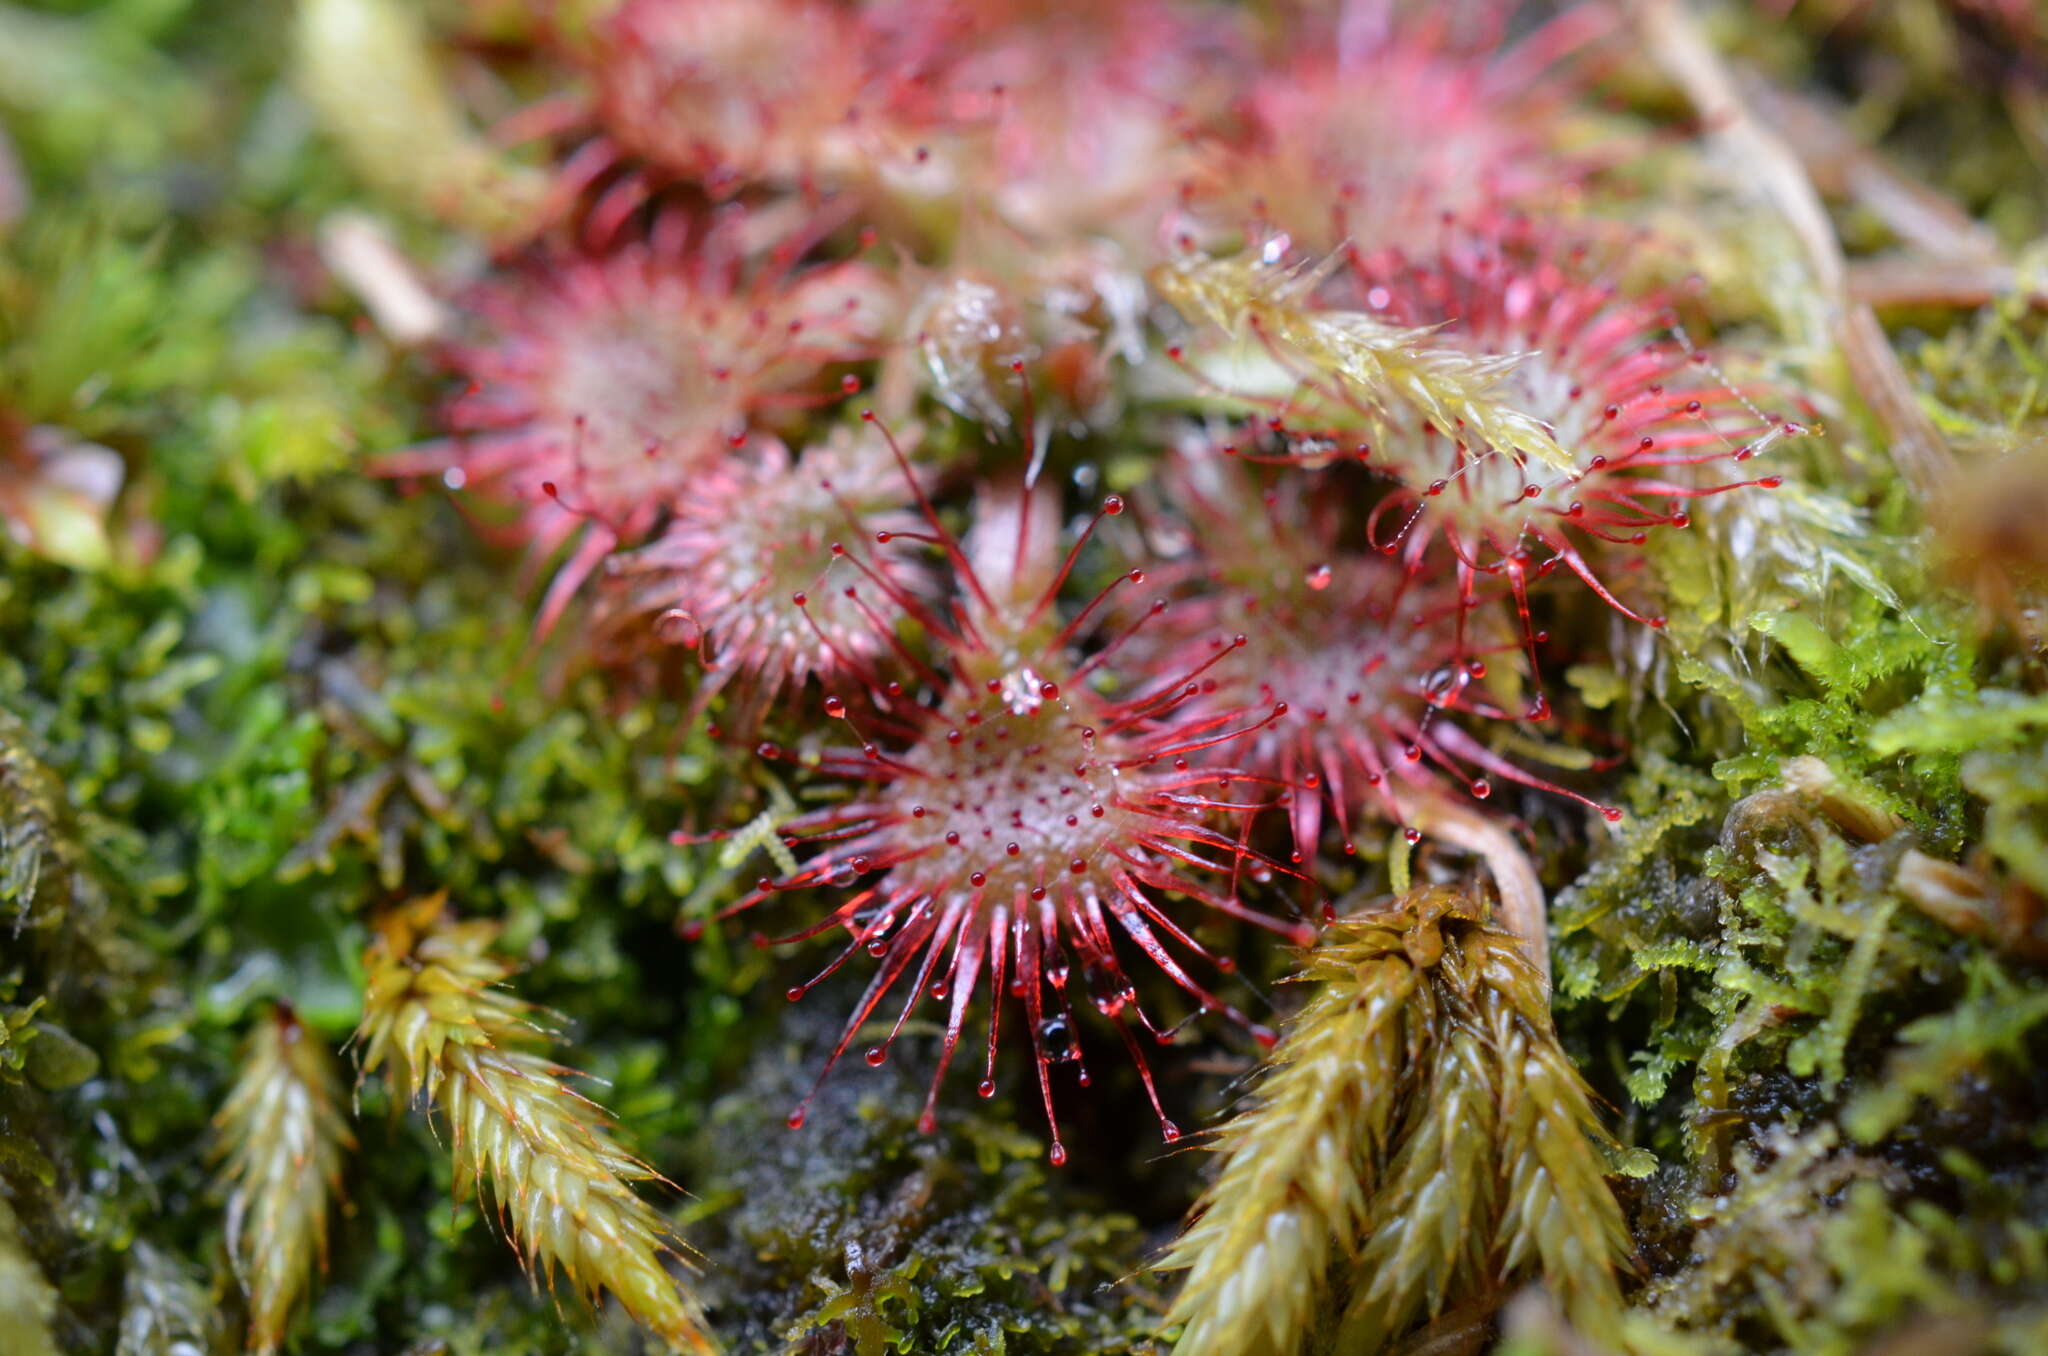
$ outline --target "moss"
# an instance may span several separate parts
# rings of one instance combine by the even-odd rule
[[[1134,1075],[1104,1071],[1076,1115],[1076,1163],[1056,1173],[1007,1086],[989,1103],[949,1088],[934,1136],[915,1133],[934,1036],[914,1023],[885,1066],[837,1074],[797,1135],[781,1123],[830,1044],[831,988],[790,1009],[783,956],[715,928],[685,942],[781,845],[773,830],[816,794],[708,735],[686,687],[589,672],[568,644],[535,645],[522,569],[436,494],[362,474],[366,458],[432,436],[441,392],[319,263],[318,224],[338,207],[377,212],[408,254],[452,281],[486,265],[484,245],[441,221],[409,165],[348,166],[370,155],[330,75],[316,110],[287,66],[292,7],[233,0],[20,0],[0,6],[0,111],[30,207],[0,226],[0,989],[0,1348],[95,1353],[231,1351],[243,1329],[204,1143],[250,1025],[280,995],[337,1047],[360,1018],[366,917],[396,896],[445,887],[502,927],[525,996],[562,1014],[568,1061],[602,1079],[622,1137],[696,1195],[649,1195],[706,1251],[713,1322],[741,1351],[1148,1352],[1166,1295],[1144,1271],[1199,1190],[1197,1155],[1161,1156],[1124,1129],[1151,1116]],[[1822,435],[1772,450],[1785,485],[1702,500],[1688,528],[1613,554],[1619,579],[1667,602],[1663,639],[1558,596],[1536,602],[1560,676],[1550,754],[1511,729],[1500,747],[1557,760],[1630,814],[1616,830],[1501,785],[1493,793],[1551,891],[1559,1036],[1606,1101],[1637,1176],[1618,1183],[1644,1272],[1624,1339],[1647,1353],[2040,1347],[2048,1317],[2043,897],[2048,897],[2048,771],[2039,441],[2048,430],[2048,322],[2015,297],[1969,311],[1913,304],[1885,314],[1921,407],[1955,447],[1968,493],[1925,504],[1896,485],[1882,431],[1859,414],[1793,245],[1759,222],[1709,156],[1667,146],[1582,186],[1589,221],[1688,219],[1693,251],[1630,261],[1629,277],[1703,274],[1684,320],[1735,355],[1735,380],[1811,388]],[[1845,20],[1839,5],[1803,0],[1782,25],[1745,3],[1717,7],[1723,37],[1781,79],[1842,97],[1846,123],[1909,174],[1954,196],[2034,280],[2044,225],[2038,52],[1992,40],[1989,13],[1916,0]],[[446,1143],[375,1085],[362,1092],[329,1269],[294,1329],[305,1352],[590,1353],[636,1349],[632,1325],[536,1294],[485,1208],[455,1200]],[[440,149],[527,190],[527,160],[485,154],[469,129],[558,82],[520,4],[435,6]],[[1050,440],[1046,478],[1129,493],[1140,521],[1162,427],[1148,369],[1110,426]],[[1170,1101],[1221,1110],[1251,1057],[1194,1023],[1157,1062]],[[1324,879],[1369,892],[1391,869],[1448,882],[1459,861],[1396,839],[1391,861],[1329,853]],[[1585,136],[1670,118],[1672,94],[1635,69],[1603,76],[1618,101]],[[1854,265],[1903,247],[1869,201],[1828,189]],[[951,479],[1023,458],[949,422],[925,446]],[[51,459],[103,451],[110,495],[51,491]],[[1506,1323],[1526,1349],[1572,1350],[1567,1329],[1522,1307]],[[1482,1339],[1487,1316],[1450,1310],[1430,1340]],[[1243,945],[1255,983],[1281,976],[1296,958]],[[1104,583],[1116,568],[1108,529],[1079,572]],[[753,826],[719,843],[669,838]]]
[[[12,1202],[6,1213],[10,1277],[25,1316],[39,1315],[44,1336],[70,1344],[102,1338],[109,1332],[107,1301],[121,1283],[119,1252],[147,1207],[149,1183],[125,1190],[97,1173],[132,1162],[131,1153],[111,1123],[82,1139],[70,1129],[129,1075],[155,1071],[147,1048],[176,1027],[175,1009],[152,1004],[143,986],[151,959],[115,928],[120,886],[100,854],[105,828],[81,815],[55,772],[37,757],[29,731],[0,711],[0,895],[7,946],[0,981],[0,1024],[8,1033],[0,1052],[0,1197]],[[24,1332],[24,1344],[45,1339]]]
[[[838,1072],[812,1103],[801,1133],[783,1124],[835,1036],[827,989],[801,1004],[786,1043],[772,1043],[752,1061],[739,1089],[718,1101],[694,1156],[706,1166],[700,1199],[685,1210],[693,1240],[706,1252],[713,1319],[736,1351],[887,1353],[1157,1353],[1149,1335],[1164,1307],[1160,1286],[1125,1274],[1144,1249],[1139,1225],[1046,1164],[1040,1139],[1017,1127],[1009,1098],[942,1111],[935,1134],[917,1133],[930,1039],[904,1040],[882,1068]]]

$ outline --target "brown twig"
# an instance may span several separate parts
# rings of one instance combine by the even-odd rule
[[[1935,258],[1917,254],[1898,252],[1849,262],[1846,273],[1850,299],[1875,307],[1926,306],[1975,309],[2005,295],[2022,294],[2033,307],[2048,307],[2048,286],[2025,280],[2019,267],[2009,262]]]
[[[1882,153],[1864,142],[1845,122],[1840,107],[1819,95],[1782,89],[1757,76],[1745,75],[1740,82],[1741,94],[1783,138],[1822,194],[1850,198],[1875,214],[1898,239],[1918,253],[1941,261],[1989,264],[2003,260],[2004,254],[1997,236],[1946,194],[1910,175]]]
[[[1816,187],[1788,143],[1756,117],[1728,68],[1678,0],[1635,0],[1632,9],[1649,52],[1689,99],[1702,123],[1732,156],[1747,168],[1754,189],[1780,213],[1796,236],[1824,301],[1830,326],[1845,357],[1854,386],[1890,438],[1892,460],[1920,494],[1931,497],[1946,486],[1954,468],[1953,453],[1918,402],[1894,350],[1869,305],[1850,299],[1845,259]]]
[[[1544,892],[1532,862],[1510,832],[1496,820],[1450,798],[1435,796],[1402,796],[1402,812],[1409,824],[1423,833],[1481,857],[1498,893],[1498,918],[1502,927],[1522,939],[1526,956],[1548,984],[1552,979],[1547,934],[1547,907]]]

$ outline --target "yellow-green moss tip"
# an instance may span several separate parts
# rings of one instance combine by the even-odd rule
[[[632,1191],[631,1181],[660,1181],[658,1173],[614,1143],[604,1111],[566,1085],[567,1071],[530,1049],[549,1038],[528,1005],[495,987],[513,968],[490,953],[501,929],[494,922],[453,920],[438,895],[402,907],[384,919],[366,957],[366,998],[359,1038],[365,1075],[388,1065],[393,1085],[440,1112],[450,1127],[456,1179],[463,1190],[489,1190],[511,1241],[536,1279],[561,1274],[592,1303],[608,1290],[631,1316],[681,1353],[717,1352],[698,1305],[666,1263],[681,1260],[679,1245],[661,1217]]]
[[[1222,258],[1188,255],[1155,268],[1149,278],[1157,291],[1191,322],[1210,324],[1260,351],[1249,358],[1261,365],[1265,380],[1281,379],[1284,389],[1244,391],[1247,396],[1283,397],[1305,417],[1343,427],[1360,421],[1375,429],[1395,410],[1409,411],[1441,428],[1456,428],[1472,443],[1568,470],[1574,460],[1545,423],[1504,401],[1497,387],[1524,355],[1475,355],[1436,340],[1431,329],[1395,326],[1366,313],[1317,308],[1310,299],[1329,267],[1304,271],[1248,255]],[[1238,383],[1226,380],[1218,384],[1234,393]]]
[[[330,1208],[341,1187],[345,1153],[355,1145],[341,1106],[342,1086],[333,1056],[319,1038],[305,1029],[287,1006],[280,1004],[258,1022],[248,1039],[240,1075],[215,1119],[218,1147],[225,1156],[223,1176],[228,1186],[226,1221],[228,1245],[249,1306],[248,1350],[266,1356],[283,1344],[293,1312],[306,1292],[316,1266],[326,1268]]]
[[[1513,934],[1487,925],[1477,902],[1454,890],[1434,886],[1332,925],[1301,978],[1317,987],[1272,1058],[1253,1106],[1219,1130],[1215,1146],[1226,1158],[1193,1223],[1160,1264],[1190,1273],[1166,1321],[1182,1326],[1176,1356],[1281,1356],[1322,1348],[1367,1356],[1455,1304],[1525,1280],[1543,1280],[1585,1332],[1611,1332],[1622,1307],[1616,1273],[1631,1251],[1625,1224],[1606,1182],[1601,1130],[1587,1091],[1559,1047],[1548,1016],[1546,987]],[[1341,1311],[1333,1327],[1319,1316]]]

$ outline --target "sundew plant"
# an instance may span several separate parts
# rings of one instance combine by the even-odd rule
[[[2033,1353],[2048,1349],[2048,8],[2010,0],[0,0],[0,1356],[1445,1356]]]

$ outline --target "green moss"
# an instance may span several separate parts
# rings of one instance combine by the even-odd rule
[[[1851,845],[1815,805],[1786,789],[1761,791],[1728,807],[1717,836],[1706,836],[1715,803],[1696,776],[1623,839],[1624,847],[1559,897],[1555,916],[1560,933],[1559,996],[1566,1004],[1603,1003],[1611,1018],[1627,1013],[1648,1043],[1628,1052],[1627,1091],[1642,1106],[1663,1104],[1679,1071],[1691,1069],[1694,1129],[1683,1137],[1689,1153],[1718,1161],[1742,1076],[1778,1067],[1828,1096],[1848,1074],[1851,1044],[1871,1004],[1900,997],[1925,1002],[1953,972],[1942,930],[1910,912],[1888,884],[1901,844]]]
[[[843,1350],[862,1356],[909,1353],[1151,1353],[1161,1350],[1148,1336],[1164,1307],[1156,1282],[1124,1278],[1145,1247],[1135,1219],[1112,1211],[1062,1170],[1048,1168],[1040,1137],[1020,1128],[1008,1099],[942,1111],[934,1134],[916,1131],[935,1041],[904,1040],[885,1066],[840,1069],[811,1104],[801,1133],[783,1123],[828,1051],[838,1010],[826,989],[803,1003],[788,1045],[756,1054],[739,1089],[717,1103],[697,1156],[705,1167],[701,1200],[685,1213],[711,1264],[708,1281],[714,1320],[738,1351]]]
[[[2048,713],[2048,697],[1996,688],[1972,689],[1961,686],[1940,688],[1875,725],[1866,740],[1876,755],[1906,755],[1929,776],[1954,776],[1986,805],[1980,847],[2036,891],[2048,893]]]

